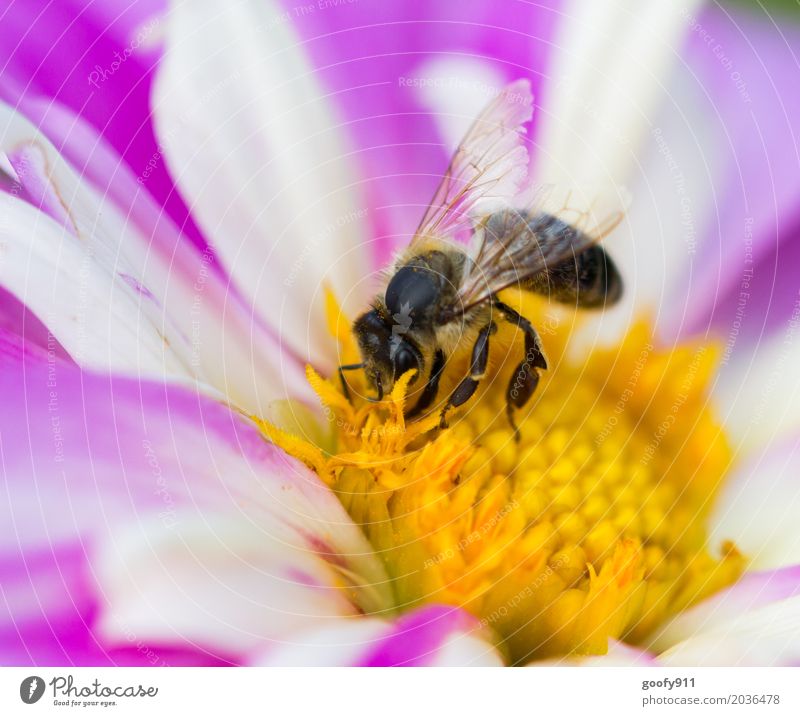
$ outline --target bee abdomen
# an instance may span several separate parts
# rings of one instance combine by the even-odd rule
[[[522,283],[522,287],[548,296],[562,303],[570,303],[582,308],[595,308],[614,305],[621,297],[623,290],[623,282],[617,267],[604,249],[598,245],[592,245],[576,256],[567,259],[531,277]],[[577,233],[574,228],[568,226],[568,230]]]

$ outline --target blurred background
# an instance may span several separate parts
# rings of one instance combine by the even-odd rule
[[[636,3],[635,18],[622,2],[616,15],[603,4],[571,0],[451,2],[420,0],[396,4],[364,0],[301,3],[283,0],[283,15],[275,20],[292,24],[301,37],[324,87],[334,95],[358,156],[368,204],[374,208],[371,232],[391,234],[390,247],[406,241],[435,185],[437,172],[469,117],[486,100],[487,88],[518,77],[530,77],[537,97],[533,160],[542,178],[584,172],[592,178],[626,184],[634,193],[631,231],[652,233],[652,253],[637,258],[622,239],[615,251],[633,265],[635,292],[658,308],[676,285],[682,306],[693,308],[691,321],[680,308],[668,311],[669,331],[728,333],[734,316],[715,307],[735,304],[743,268],[753,249],[770,268],[769,281],[761,280],[738,331],[752,338],[791,316],[794,305],[794,267],[800,255],[800,175],[795,127],[800,116],[799,69],[800,4],[793,0],[676,3],[672,20],[666,23],[658,2]],[[76,0],[5,0],[0,22],[0,50],[2,98],[29,114],[61,147],[73,129],[57,121],[52,101],[68,107],[96,127],[138,175],[146,174],[146,187],[199,247],[206,243],[160,158],[149,102],[167,20],[165,0],[109,0],[87,3]],[[383,181],[388,169],[414,177],[406,184]],[[423,77],[442,82],[433,88],[413,84]]]
[[[410,239],[461,135],[475,114],[508,82],[526,77],[536,96],[530,140],[533,176],[540,181],[626,187],[633,199],[626,221],[607,244],[629,289],[623,304],[592,321],[593,342],[626,327],[643,312],[649,313],[666,345],[692,337],[718,339],[723,361],[714,391],[725,414],[756,444],[770,444],[774,423],[748,418],[754,408],[785,416],[786,433],[795,441],[800,420],[797,327],[800,323],[800,148],[800,5],[797,1],[601,0],[281,0],[259,28],[266,44],[288,26],[304,49],[303,60],[285,69],[278,51],[274,65],[238,62],[236,37],[220,41],[230,64],[217,63],[214,43],[201,47],[203,67],[181,67],[181,78],[213,71],[216,82],[203,96],[189,97],[186,112],[203,132],[210,126],[206,170],[227,169],[244,187],[258,172],[260,158],[220,130],[237,111],[252,102],[269,111],[286,70],[286,84],[310,76],[331,103],[324,116],[297,131],[332,127],[343,131],[360,201],[355,221],[337,227],[344,232],[363,228],[379,266]],[[198,250],[223,252],[204,198],[227,217],[240,188],[222,183],[207,189],[188,161],[181,188],[193,181],[208,193],[181,193],[165,148],[176,135],[155,130],[154,97],[171,20],[165,0],[3,0],[0,18],[0,98],[28,117],[98,190],[116,200],[114,177],[91,172],[122,157],[143,193],[152,196]],[[305,248],[290,233],[253,221],[251,248],[237,268],[261,270],[274,238],[288,263]],[[25,325],[26,337],[50,349],[47,329],[0,287],[0,328]],[[258,290],[287,292],[272,272],[249,294],[261,320],[281,322]],[[291,161],[275,162],[279,177],[261,177],[282,188],[306,177]],[[228,255],[206,267],[235,275],[239,233],[228,231]],[[256,216],[273,197],[259,184],[246,199]],[[302,364],[312,353],[298,329],[292,346]],[[287,191],[284,220],[307,199]],[[747,499],[742,501],[739,524],[754,524]],[[327,164],[297,153],[304,169]],[[243,350],[263,368],[272,364],[254,351]],[[111,162],[90,162],[104,151]],[[771,528],[763,514],[755,528]],[[179,148],[194,161],[193,146]],[[259,144],[258,130],[247,138]]]

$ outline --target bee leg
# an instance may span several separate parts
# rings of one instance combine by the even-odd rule
[[[432,403],[435,399],[438,393],[439,383],[445,364],[444,354],[441,350],[437,350],[435,354],[429,379],[420,397],[414,407],[407,413],[406,417],[413,418],[425,411]]]
[[[338,370],[342,391],[348,402],[352,403],[352,400],[350,392],[344,376],[344,371],[355,370],[365,367],[363,363],[356,364],[339,365]]]
[[[529,400],[537,388],[540,377],[538,369],[530,367],[527,362],[522,362],[512,377],[506,392],[506,409],[509,422],[514,432],[515,441],[519,442],[520,436],[514,415],[514,410],[522,408]]]
[[[442,410],[440,416],[440,428],[447,428],[446,414],[449,409],[463,405],[473,395],[485,373],[488,361],[489,349],[489,338],[496,330],[496,325],[492,322],[481,329],[473,347],[470,366],[470,375],[462,380],[453,391]]]
[[[514,417],[514,410],[521,408],[527,403],[537,388],[540,379],[539,370],[547,369],[547,363],[543,353],[539,337],[534,327],[526,318],[510,307],[498,301],[494,304],[503,314],[508,321],[524,332],[525,336],[525,357],[514,372],[507,388],[506,398],[508,419],[515,432],[515,439],[519,441],[519,432]]]

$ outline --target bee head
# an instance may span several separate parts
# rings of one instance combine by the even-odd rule
[[[418,378],[422,368],[422,356],[419,350],[403,336],[403,325],[398,326],[378,308],[374,308],[359,317],[354,324],[354,333],[357,339],[367,377],[369,381],[376,390],[378,399],[382,399],[384,392],[390,391],[398,378],[411,369],[418,370],[412,381]]]

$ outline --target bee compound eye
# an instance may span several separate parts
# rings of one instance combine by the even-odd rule
[[[388,309],[392,316],[412,316],[417,317],[419,313],[433,304],[439,294],[438,280],[436,275],[429,269],[415,266],[405,266],[397,271],[390,281],[385,294],[385,301]]]
[[[418,361],[416,356],[412,350],[408,347],[404,346],[399,348],[394,357],[395,375],[398,378],[408,371],[413,369],[418,368]]]

